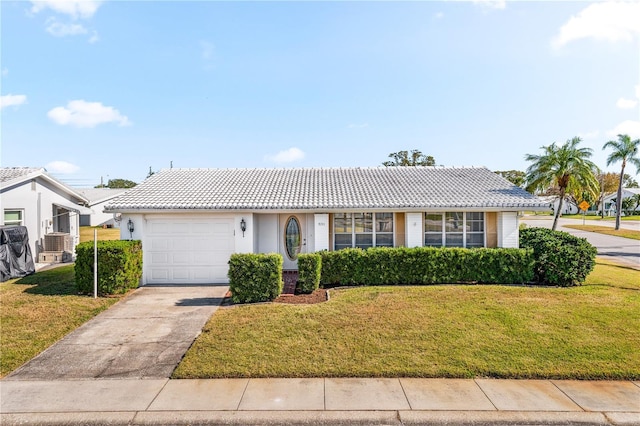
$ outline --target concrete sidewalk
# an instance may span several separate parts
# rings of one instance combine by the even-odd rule
[[[376,424],[399,425],[419,424],[476,425],[640,425],[640,382],[620,381],[508,380],[482,379],[335,379],[312,378],[308,379],[240,379],[184,380],[155,379],[137,380],[0,381],[0,421],[1,425],[28,424],[110,424],[114,425],[179,424]]]

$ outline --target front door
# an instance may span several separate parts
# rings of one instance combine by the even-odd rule
[[[281,241],[280,250],[284,260],[283,270],[297,270],[297,260],[298,254],[306,252],[305,215],[280,215]]]

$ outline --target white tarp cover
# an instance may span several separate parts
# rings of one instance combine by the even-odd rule
[[[0,226],[0,281],[3,282],[13,278],[17,278],[26,276],[35,272],[35,267],[29,244],[27,227],[23,226]]]

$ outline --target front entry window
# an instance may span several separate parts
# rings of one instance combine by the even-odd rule
[[[300,225],[296,217],[292,216],[286,221],[285,232],[285,245],[287,256],[292,260],[296,260],[299,253],[301,249],[301,230]]]

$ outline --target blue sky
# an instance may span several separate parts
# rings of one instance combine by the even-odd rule
[[[52,175],[74,186],[94,186],[107,179],[122,178],[141,182],[150,170],[173,167],[335,167],[380,165],[391,152],[418,148],[444,166],[484,165],[493,170],[526,169],[525,153],[538,153],[541,146],[579,136],[594,150],[594,161],[605,170],[606,155],[601,146],[620,132],[640,138],[640,2],[531,2],[499,1],[349,2],[77,1],[1,2],[1,161],[3,166],[44,166]]]

